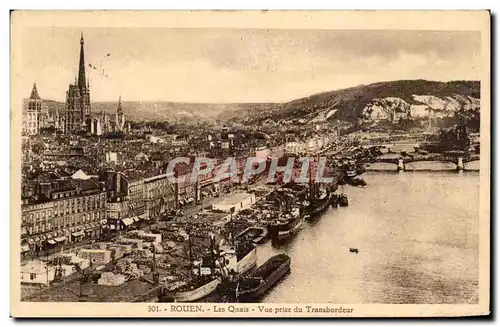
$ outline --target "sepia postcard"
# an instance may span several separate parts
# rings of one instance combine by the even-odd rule
[[[490,11],[11,11],[11,317],[270,317],[274,318],[305,317],[433,317],[490,315]]]

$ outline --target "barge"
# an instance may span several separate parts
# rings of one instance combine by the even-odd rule
[[[250,276],[242,278],[234,284],[234,297],[237,302],[251,302],[257,300],[270,290],[273,286],[287,274],[290,272],[291,257],[283,253],[269,258],[263,265],[259,266],[255,272]]]

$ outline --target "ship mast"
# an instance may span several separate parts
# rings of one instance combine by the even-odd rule
[[[233,214],[236,208],[232,207],[230,209],[230,221],[231,241],[234,247],[236,252],[236,247],[234,235],[234,227],[233,218]]]
[[[188,235],[188,252],[190,264],[190,274],[192,278],[193,276],[193,271],[194,267],[192,253],[191,233],[191,230]]]
[[[312,168],[310,163],[308,168],[309,176],[309,200],[312,200],[313,194],[312,196],[313,189],[312,191],[313,186],[312,179]]]
[[[48,250],[46,250],[46,279],[48,286],[49,284],[49,269],[48,271],[49,263],[48,254]]]
[[[216,266],[215,262],[218,255],[218,253],[216,253],[215,246],[215,237],[211,234],[209,234],[211,251],[210,256],[211,269],[211,273],[214,274],[215,272]]]
[[[283,194],[285,195],[285,212],[288,213],[290,212],[290,199],[287,193]]]
[[[156,255],[156,251],[154,245],[152,245],[153,259],[153,264],[152,268],[153,272],[153,280],[155,285],[158,286],[159,284],[159,274],[157,271]]]

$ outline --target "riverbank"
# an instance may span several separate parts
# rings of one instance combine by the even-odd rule
[[[258,302],[267,303],[350,303],[363,304],[380,303],[403,304],[431,303],[440,304],[473,304],[478,302],[478,208],[479,176],[478,172],[454,173],[437,171],[433,172],[368,172],[362,175],[368,184],[365,188],[340,186],[340,191],[348,194],[350,205],[346,208],[330,208],[321,217],[305,224],[296,236],[280,244],[265,243],[257,247],[257,264],[261,265],[271,256],[284,252],[292,258],[291,269],[292,273],[285,277]],[[217,292],[199,302],[225,302]],[[351,253],[350,248],[358,249],[359,253]]]

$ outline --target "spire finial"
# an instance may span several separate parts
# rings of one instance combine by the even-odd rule
[[[81,37],[80,41],[83,45],[84,40],[83,35],[83,31],[81,31]]]

